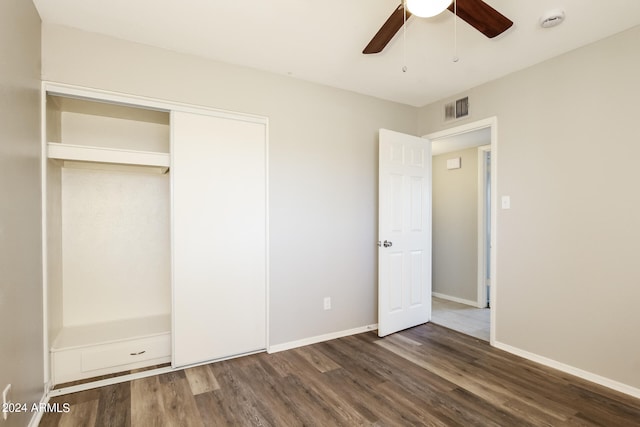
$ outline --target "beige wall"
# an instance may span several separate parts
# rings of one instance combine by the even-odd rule
[[[635,266],[640,248],[640,193],[634,188],[640,177],[634,161],[640,154],[636,128],[640,27],[463,93],[470,96],[473,117],[455,124],[498,116],[498,195],[511,195],[512,209],[497,211],[497,341],[638,388],[640,383],[640,344],[628,334],[640,321],[640,311],[634,306],[640,298],[640,271]],[[43,74],[45,79],[268,116],[270,120],[271,272],[271,343],[276,344],[376,322],[376,222],[377,128],[382,127],[413,134],[425,134],[442,129],[441,102],[421,108],[416,121],[416,109],[297,80],[60,27],[43,26]],[[333,311],[322,311],[323,296],[333,297]]]
[[[476,303],[477,298],[478,236],[477,228],[478,212],[478,149],[476,147],[435,156],[432,160],[432,228],[433,232],[432,249],[433,255],[432,292]],[[448,170],[446,166],[447,159],[461,157],[461,168]]]
[[[377,323],[377,134],[380,127],[413,134],[417,131],[417,109],[410,107],[277,75],[207,60],[62,27],[43,25],[43,79],[48,80],[262,115],[270,118],[270,288],[271,344],[278,344]],[[323,299],[326,295],[332,298],[332,310],[323,311]]]
[[[8,383],[12,384],[12,401],[29,405],[39,401],[44,391],[43,376],[42,271],[40,167],[40,20],[32,2],[20,0],[0,1],[0,50],[2,54],[0,72],[0,335],[0,392]],[[33,413],[12,413],[4,426],[27,425]]]
[[[497,211],[497,262],[496,341],[640,389],[640,342],[634,335],[640,320],[640,270],[637,263],[640,250],[640,170],[637,166],[640,150],[638,123],[640,84],[640,26],[620,34],[468,91],[473,117],[466,122],[497,115],[498,122],[497,177],[497,195],[511,195],[511,209]],[[443,129],[440,112],[442,102],[423,107],[420,113],[421,135]]]

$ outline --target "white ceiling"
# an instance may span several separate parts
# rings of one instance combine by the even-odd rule
[[[400,2],[399,0],[55,0],[33,0],[44,22],[62,25],[231,63],[252,67],[415,106],[422,106],[640,24],[640,0],[485,0],[515,23],[513,27],[495,39],[488,39],[463,21],[457,21],[457,56],[461,59],[454,64],[454,15],[447,11],[432,19],[412,18],[407,22],[405,47],[401,30],[381,54],[364,56],[361,51]],[[558,8],[565,10],[566,20],[561,26],[548,29],[541,29],[537,21],[544,12]],[[406,63],[407,73],[401,70]]]

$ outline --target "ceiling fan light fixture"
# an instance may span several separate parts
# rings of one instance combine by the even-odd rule
[[[426,18],[435,16],[441,13],[449,7],[454,0],[406,0],[406,7],[410,13],[419,17]]]

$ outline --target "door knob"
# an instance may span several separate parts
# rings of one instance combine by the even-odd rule
[[[383,246],[386,247],[390,247],[392,246],[392,242],[386,240],[383,242]]]

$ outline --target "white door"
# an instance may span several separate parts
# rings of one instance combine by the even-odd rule
[[[176,367],[266,349],[266,123],[229,118],[178,112],[172,112],[171,121],[172,141],[171,145],[173,298],[173,366]]]
[[[383,336],[427,322],[431,316],[431,148],[429,140],[399,133],[380,128],[379,137],[379,252],[378,336]]]

